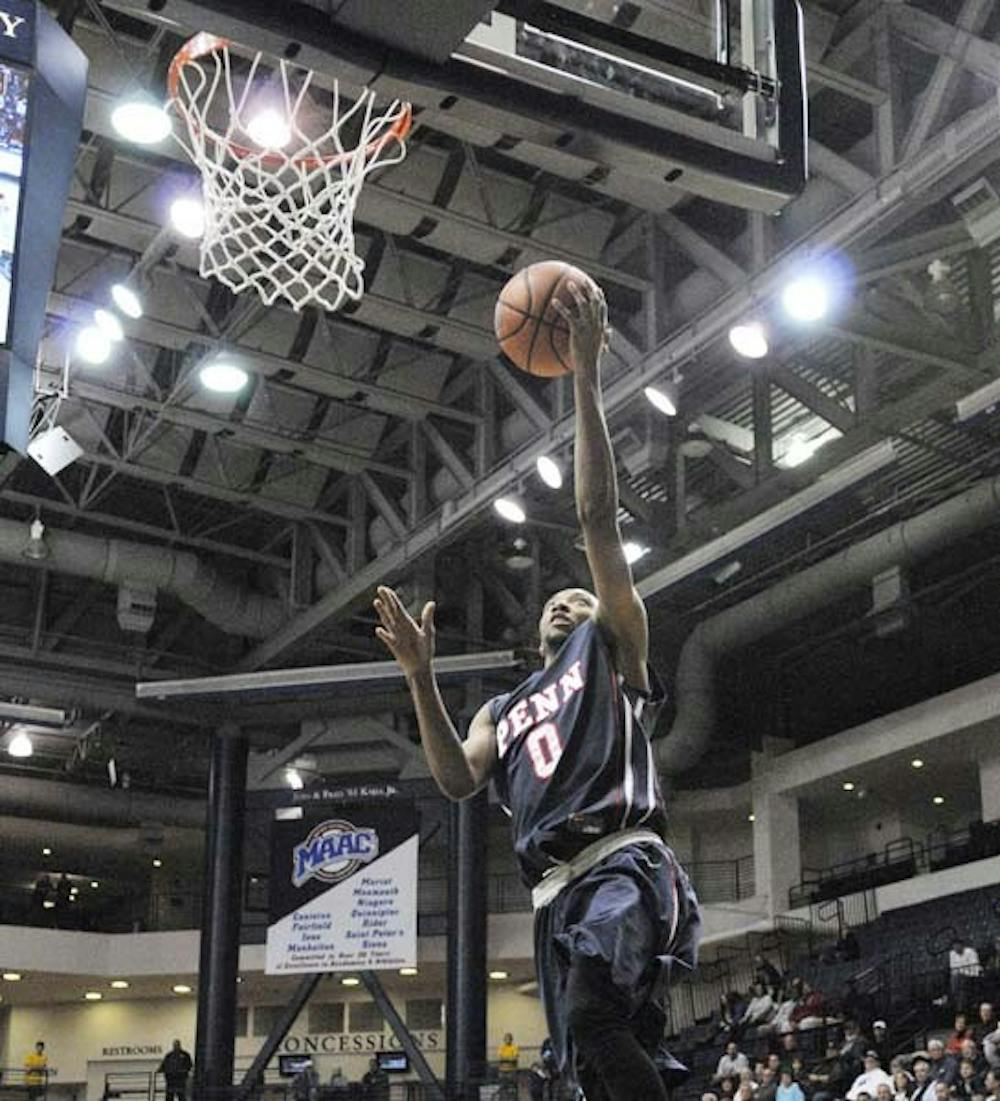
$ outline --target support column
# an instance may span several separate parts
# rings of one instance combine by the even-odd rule
[[[755,790],[753,800],[753,841],[756,885],[754,894],[767,896],[768,913],[772,916],[787,911],[789,890],[801,881],[801,847],[798,800],[795,796]]]
[[[485,790],[470,799],[451,805],[449,819],[450,862],[448,916],[447,1087],[449,1101],[469,1101],[478,1096],[478,1085],[486,1076],[487,958],[488,924],[487,920],[488,796]]]
[[[982,751],[979,758],[979,772],[981,795],[981,817],[983,822],[987,822],[1000,820],[1000,750]]]
[[[227,723],[218,731],[213,742],[209,782],[200,951],[194,1094],[201,1101],[229,1097],[233,1082],[242,875],[248,741],[239,728]]]

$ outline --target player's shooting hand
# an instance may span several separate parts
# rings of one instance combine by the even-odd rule
[[[407,677],[430,669],[434,653],[435,629],[433,617],[435,608],[434,602],[428,602],[424,606],[419,623],[409,614],[394,590],[385,586],[378,586],[374,606],[380,620],[380,626],[376,627],[375,634],[388,648]]]
[[[569,306],[555,297],[551,304],[556,313],[566,321],[570,330],[570,355],[573,371],[588,379],[597,380],[601,353],[608,347],[611,331],[609,326],[606,300],[600,288],[589,279],[581,283],[574,281],[567,283],[573,302]]]

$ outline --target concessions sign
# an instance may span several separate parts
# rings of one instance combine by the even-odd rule
[[[272,822],[269,918],[266,951],[266,974],[278,974],[385,969],[416,965],[418,822],[412,803],[376,803],[302,807],[301,816]]]

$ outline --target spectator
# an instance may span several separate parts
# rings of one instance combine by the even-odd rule
[[[758,1028],[758,1033],[765,1033],[781,1035],[792,1029],[791,1016],[798,1003],[797,997],[790,992],[787,997],[779,1003],[774,1015],[768,1023]]]
[[[503,1035],[503,1041],[498,1049],[499,1076],[501,1085],[500,1090],[500,1097],[517,1098],[517,1080],[519,1056],[519,1046],[515,1044],[511,1032]]]
[[[755,1084],[747,1083],[741,1083],[736,1092],[735,1101],[754,1101],[755,1096],[754,1091]]]
[[[981,1088],[975,1065],[972,1060],[963,1057],[959,1063],[959,1078],[954,1090],[955,1097],[962,1101],[971,1101]]]
[[[347,1091],[350,1087],[350,1083],[340,1067],[336,1067],[332,1073],[329,1085],[331,1090],[340,1091]]]
[[[881,1083],[877,1088],[875,1097],[875,1101],[893,1101],[894,1093],[894,1088],[890,1080],[890,1084]]]
[[[973,1038],[981,1045],[986,1036],[997,1030],[998,1024],[992,1003],[982,1002],[979,1006],[979,1019],[973,1028]]]
[[[805,1101],[805,1095],[800,1085],[793,1080],[791,1067],[783,1067],[780,1073],[779,1085],[776,1090],[776,1101]]]
[[[847,1019],[844,1024],[844,1038],[839,1051],[839,1055],[843,1068],[843,1081],[847,1084],[851,1083],[863,1070],[863,1059],[867,1047],[858,1022],[853,1019]]]
[[[388,1101],[390,1092],[388,1074],[379,1064],[378,1060],[373,1057],[369,1063],[369,1068],[361,1080],[365,1096],[368,1101]]]
[[[730,991],[720,998],[720,1032],[729,1035],[738,1035],[741,1023],[746,1010],[746,1004],[739,993],[735,991]]]
[[[1000,1101],[1000,1076],[997,1071],[991,1068],[986,1074],[984,1082],[984,1089],[987,1101]]]
[[[969,1028],[967,1016],[963,1011],[955,1014],[953,1031],[951,1032],[946,1045],[946,1052],[951,1055],[959,1055],[961,1051],[961,1043],[966,1037]]]
[[[935,1081],[933,1088],[934,1101],[951,1101],[951,1090],[947,1083],[943,1081]]]
[[[530,1066],[529,1085],[531,1101],[544,1101],[544,1095],[548,1076],[544,1066],[540,1061],[536,1061]]]
[[[988,1065],[992,1068],[1000,1068],[1000,1029],[997,1030],[983,1038],[983,1053]]]
[[[909,1101],[911,1095],[914,1087],[914,1081],[911,1075],[901,1067],[893,1073],[893,1095],[894,1101]]]
[[[959,937],[953,942],[949,956],[949,965],[952,999],[957,1004],[962,1004],[966,1000],[964,994],[983,971],[976,949]]]
[[[768,1064],[763,1071],[760,1084],[754,1097],[755,1101],[776,1101],[776,1095],[779,1082],[778,1077],[773,1067]]]
[[[932,1074],[929,1060],[924,1055],[918,1055],[914,1060],[912,1065],[915,1082],[909,1101],[934,1101],[934,1087],[935,1081]]]
[[[950,1089],[957,1080],[957,1065],[954,1058],[946,1055],[943,1043],[937,1039],[933,1039],[928,1042],[927,1049],[929,1060],[931,1078],[935,1081],[945,1082]]]
[[[782,975],[776,966],[761,954],[757,954],[754,958],[755,975],[754,976],[755,982],[761,984],[772,996],[776,1000],[779,996],[784,980]]]
[[[741,1022],[743,1028],[750,1027],[757,1028],[768,1023],[775,1014],[776,1008],[770,989],[762,982],[758,980],[752,988],[753,997],[749,1001]]]
[[[46,1093],[49,1075],[47,1058],[44,1042],[40,1040],[35,1043],[34,1051],[29,1053],[24,1059],[25,1081],[29,1101],[44,1097]]]
[[[182,1047],[180,1039],[175,1039],[170,1052],[165,1055],[157,1071],[163,1074],[165,1081],[165,1101],[186,1101],[187,1093],[187,1081],[193,1066],[191,1057]]]
[[[733,1101],[736,1089],[736,1079],[729,1077],[721,1080],[719,1084],[719,1091],[720,1101]]]
[[[737,1091],[738,1094],[740,1088],[748,1085],[752,1093],[756,1092],[758,1085],[753,1076],[753,1073],[749,1067],[739,1072]]]
[[[852,1080],[845,1075],[840,1050],[833,1044],[827,1046],[826,1057],[817,1064],[807,1076],[807,1084],[816,1091],[813,1095],[813,1101],[824,1101],[841,1096],[846,1084]]]
[[[715,1081],[720,1081],[725,1078],[734,1077],[739,1077],[742,1071],[749,1068],[749,1062],[746,1055],[739,1051],[736,1041],[730,1041],[726,1046],[725,1050],[719,1059],[713,1079]]]
[[[862,1093],[875,1097],[879,1086],[884,1085],[892,1089],[892,1080],[882,1068],[877,1051],[870,1050],[865,1053],[863,1072],[857,1076],[846,1094],[846,1101],[856,1101]]]
[[[872,1022],[872,1041],[871,1048],[878,1053],[882,1067],[885,1068],[889,1066],[893,1055],[889,1038],[887,1022],[883,1019],[878,1019]]]
[[[802,983],[802,995],[791,1015],[791,1023],[796,1030],[805,1030],[820,1027],[825,1023],[825,1009],[823,996],[807,982]]]
[[[981,1055],[978,1044],[971,1037],[967,1037],[962,1043],[960,1055],[960,1059],[968,1060],[973,1064],[977,1078],[987,1070],[987,1062]]]
[[[718,1095],[714,1092],[710,1091],[705,1091],[701,1097],[701,1101],[719,1101]]]
[[[546,1101],[554,1101],[558,1094],[560,1074],[558,1060],[551,1038],[547,1035],[540,1046],[540,1057],[547,1076],[545,1091]]]

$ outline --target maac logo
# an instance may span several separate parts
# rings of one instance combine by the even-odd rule
[[[327,820],[314,827],[307,838],[293,849],[293,867],[292,882],[295,887],[300,887],[313,878],[329,883],[337,883],[349,877],[363,865],[375,859],[379,852],[378,832],[371,828],[360,828],[345,820]]]

